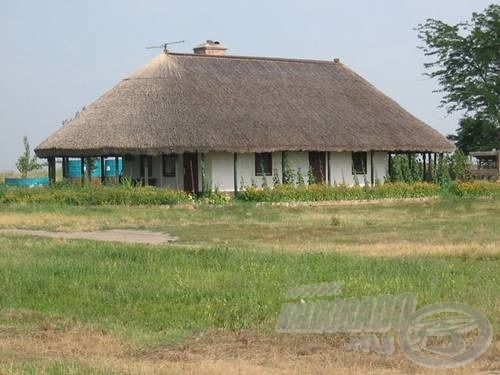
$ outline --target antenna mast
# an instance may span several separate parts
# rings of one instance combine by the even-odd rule
[[[182,40],[181,41],[167,42],[162,44],[158,46],[149,46],[145,48],[148,49],[153,49],[162,48],[165,54],[166,53],[167,55],[168,51],[168,46],[170,45],[183,43],[186,41]]]

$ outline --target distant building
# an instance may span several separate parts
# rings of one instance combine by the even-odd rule
[[[493,150],[491,151],[480,151],[472,152],[469,154],[472,159],[471,168],[470,170],[472,177],[479,179],[485,179],[496,180],[500,178],[500,151]]]

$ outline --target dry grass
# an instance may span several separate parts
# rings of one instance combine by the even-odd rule
[[[7,372],[12,363],[27,362],[42,358],[45,364],[60,361],[73,361],[97,370],[144,374],[177,373],[209,374],[234,373],[257,374],[263,373],[278,374],[329,373],[349,374],[356,373],[399,374],[412,373],[419,374],[442,373],[442,371],[425,369],[410,362],[399,350],[391,356],[384,356],[346,351],[343,347],[346,338],[316,335],[264,335],[251,331],[243,331],[235,333],[225,333],[221,331],[211,331],[194,334],[181,344],[173,344],[144,349],[137,349],[127,342],[118,340],[105,332],[92,330],[77,323],[56,322],[42,321],[28,332],[10,330],[5,325],[0,327],[0,371]],[[496,341],[482,357],[467,366],[446,373],[463,374],[500,371],[500,365],[496,360],[500,354],[500,341]],[[32,319],[38,313],[25,310],[9,310],[2,312],[3,318]]]
[[[492,254],[498,254],[500,251],[500,241],[485,244],[478,241],[471,241],[466,243],[454,244],[436,244],[429,240],[428,242],[420,243],[413,243],[406,241],[397,242],[393,241],[356,244],[343,244],[331,246],[331,244],[305,245],[299,242],[293,245],[288,246],[287,250],[295,252],[307,252],[311,253],[318,252],[329,252],[334,251],[342,253],[376,257],[383,256],[411,256],[416,255],[420,256],[435,255],[447,255],[466,254],[473,256]],[[281,245],[274,245],[272,248],[277,251],[282,250]]]

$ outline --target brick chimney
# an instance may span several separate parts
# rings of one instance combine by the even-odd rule
[[[194,50],[194,54],[201,55],[207,55],[220,56],[225,55],[227,48],[220,44],[220,42],[218,41],[207,40],[206,42],[194,47],[193,52]]]

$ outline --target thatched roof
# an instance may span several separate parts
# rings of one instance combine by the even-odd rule
[[[413,116],[361,77],[339,62],[228,56],[212,56],[170,53],[162,53],[130,77],[123,80],[84,110],[75,118],[38,146],[36,152],[39,157],[58,156],[86,156],[220,151],[237,152],[257,152],[286,150],[337,151],[410,151],[447,152],[455,148],[441,134]]]

